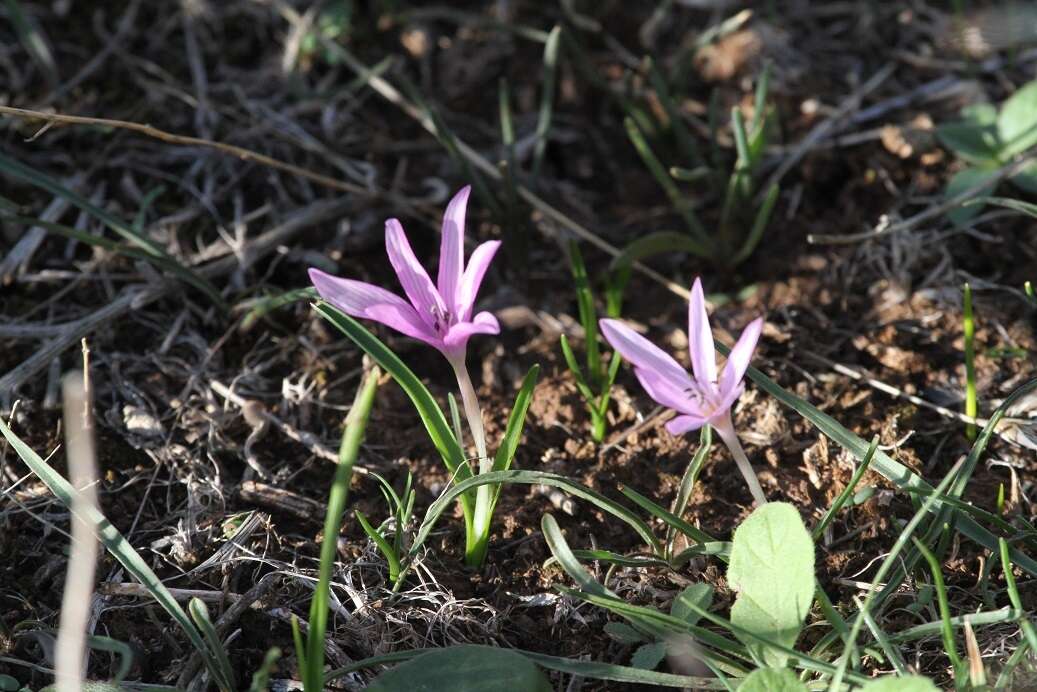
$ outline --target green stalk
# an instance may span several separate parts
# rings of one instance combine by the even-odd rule
[[[302,673],[304,688],[307,692],[323,690],[324,646],[329,607],[330,582],[337,550],[337,541],[348,498],[349,487],[353,469],[365,431],[381,372],[377,366],[373,366],[368,372],[357,394],[347,417],[339,453],[339,458],[330,492],[321,548],[318,581],[311,603],[309,618],[309,627],[306,643],[307,651]]]
[[[488,457],[481,411],[476,393],[462,356],[448,359],[454,370],[461,396],[464,410],[475,445],[478,458],[478,473],[483,474],[492,470],[493,461]],[[494,488],[490,486],[480,486],[477,490],[472,522],[470,527],[466,527],[466,564],[471,567],[478,567],[482,565],[486,555],[493,505]]]
[[[976,384],[976,377],[974,361],[975,356],[974,335],[975,326],[974,322],[971,289],[969,283],[964,283],[964,311],[963,324],[966,374],[966,391],[965,414],[973,418],[977,417],[978,408]],[[966,435],[970,441],[975,441],[977,430],[975,423],[968,423],[966,429]]]

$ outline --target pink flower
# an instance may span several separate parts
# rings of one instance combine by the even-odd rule
[[[735,434],[730,414],[731,407],[744,390],[743,378],[762,330],[763,318],[754,319],[743,331],[729,355],[723,370],[718,374],[714,346],[700,280],[695,279],[689,305],[689,346],[693,375],[689,373],[670,356],[620,321],[612,319],[602,319],[599,326],[605,338],[626,360],[634,365],[635,375],[652,399],[679,414],[665,425],[670,434],[679,435],[709,425],[713,426],[730,449],[758,502],[766,502]]]
[[[463,361],[468,339],[475,334],[498,334],[500,330],[497,319],[489,312],[472,313],[478,290],[500,242],[490,241],[477,246],[466,268],[464,261],[464,225],[470,185],[459,191],[450,202],[444,215],[437,283],[433,283],[413,252],[400,222],[394,218],[386,222],[386,251],[408,300],[369,283],[331,276],[315,268],[309,269],[309,276],[321,297],[351,316],[375,320],[411,337],[425,342],[441,351],[450,361]]]

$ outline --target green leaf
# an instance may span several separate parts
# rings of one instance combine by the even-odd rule
[[[738,692],[807,692],[808,688],[800,681],[793,671],[787,668],[761,668],[752,672],[737,688]]]
[[[674,617],[684,620],[692,625],[697,624],[701,617],[701,611],[708,610],[712,604],[714,591],[713,587],[709,584],[704,582],[698,582],[684,589],[674,600],[669,613]]]
[[[210,618],[207,606],[199,598],[195,597],[189,601],[188,610],[196,625],[202,633],[212,652],[218,667],[219,675],[216,679],[217,686],[225,692],[236,689],[234,672],[222,642]],[[210,671],[215,675],[217,671]]]
[[[641,646],[635,651],[631,658],[631,666],[635,668],[640,668],[646,670],[655,670],[666,656],[666,644],[663,642],[652,642]]]
[[[423,422],[433,443],[448,469],[459,482],[471,477],[471,472],[465,461],[463,452],[442,411],[420,379],[384,344],[358,322],[329,304],[322,301],[314,304],[315,310],[352,340],[380,366],[389,373],[410,398]],[[462,495],[460,499],[466,516],[470,516],[472,498]]]
[[[620,270],[629,266],[635,262],[655,255],[679,252],[683,252],[702,257],[708,257],[709,254],[703,244],[685,234],[674,231],[659,231],[647,234],[638,238],[626,246],[610,263],[610,271]]]
[[[90,525],[103,545],[130,574],[147,589],[150,594],[182,628],[194,647],[202,654],[206,666],[216,680],[220,674],[220,666],[209,650],[201,634],[187,614],[147,563],[124,537],[99,510],[87,504],[80,509],[80,519]],[[39,477],[66,507],[72,509],[75,490],[64,478],[13,432],[0,417],[0,432],[25,464]]]
[[[739,593],[731,611],[731,622],[751,632],[789,648],[793,647],[813,601],[814,589],[814,545],[795,506],[785,503],[769,503],[756,509],[735,531],[727,577],[730,587]],[[762,660],[779,668],[786,663],[788,656],[760,645],[757,641],[743,637],[742,641]]]
[[[158,244],[145,236],[140,234],[130,225],[89,201],[48,176],[16,160],[0,154],[0,172],[45,190],[54,195],[66,199],[73,205],[101,221],[113,231],[152,257],[163,261],[159,265],[206,294],[221,310],[226,310],[226,305],[217,289],[208,281],[164,251]]]
[[[370,692],[397,692],[404,689],[410,692],[440,692],[447,689],[453,692],[553,692],[549,681],[537,665],[521,654],[509,650],[486,646],[465,645],[428,651],[383,673],[366,688]]]
[[[872,681],[860,688],[861,692],[938,692],[939,688],[926,677],[915,675],[902,677],[892,676],[886,676]]]
[[[268,692],[270,685],[270,679],[278,661],[281,658],[282,652],[280,648],[275,646],[269,649],[266,653],[260,666],[253,674],[249,692]]]
[[[971,188],[995,177],[996,171],[991,169],[971,168],[966,168],[959,171],[949,180],[944,193],[945,199],[950,199]],[[948,219],[957,226],[964,226],[981,211],[985,202],[985,195],[981,193],[970,199],[981,201],[968,203],[950,210],[947,214]]]
[[[651,529],[638,515],[626,507],[585,486],[563,475],[527,470],[510,470],[482,474],[467,479],[457,484],[442,495],[429,507],[424,518],[415,535],[409,554],[413,557],[420,553],[421,547],[441,515],[457,496],[482,485],[500,483],[539,484],[560,488],[570,494],[588,501],[600,509],[615,516],[630,525],[656,554],[661,548]]]
[[[495,455],[492,471],[507,471],[510,467],[517,449],[523,430],[528,410],[539,373],[539,365],[534,365],[526,374],[509,416],[505,431]],[[491,516],[499,497],[502,486],[496,486],[490,512]]]
[[[1037,161],[1028,165],[1020,172],[1008,179],[1010,183],[1022,191],[1032,194],[1037,194]]]
[[[631,626],[623,622],[616,621],[612,621],[605,624],[603,630],[613,639],[622,644],[632,645],[644,642],[644,635]]]
[[[970,164],[981,166],[994,166],[999,162],[1000,147],[997,137],[996,127],[992,124],[978,124],[970,122],[946,123],[937,127],[936,134],[941,143],[953,152],[957,157]]]
[[[1037,143],[1037,81],[1032,81],[1020,88],[1002,104],[997,121],[998,133],[1002,147],[1002,157],[1007,158],[1026,151]]]

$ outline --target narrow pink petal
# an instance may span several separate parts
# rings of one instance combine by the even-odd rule
[[[457,301],[453,307],[459,321],[465,321],[470,320],[477,295],[485,274],[493,259],[500,245],[500,241],[488,241],[480,245],[474,250],[464,271],[457,292]]]
[[[443,341],[447,347],[457,349],[465,346],[469,337],[475,334],[499,334],[500,328],[497,319],[491,313],[483,311],[477,314],[471,322],[463,322],[451,326]]]
[[[348,315],[375,320],[404,334],[428,342],[436,336],[420,318],[410,304],[398,296],[381,288],[365,282],[331,276],[315,268],[311,268],[308,275],[321,297]]]
[[[700,417],[685,415],[680,415],[667,422],[664,426],[670,434],[677,436],[700,428],[708,422]]]
[[[427,326],[410,305],[383,304],[370,307],[364,316],[394,329],[405,335],[422,341],[438,349],[443,350],[443,339]]]
[[[690,355],[695,379],[705,386],[709,383],[717,383],[716,355],[714,349],[714,343],[706,310],[703,291],[700,279],[696,278],[692,290],[689,306],[689,330],[688,334]]]
[[[471,190],[471,186],[465,186],[450,201],[443,218],[441,244],[437,285],[440,294],[451,310],[456,310],[457,302],[457,292],[464,269],[464,235],[467,204]]]
[[[642,336],[620,321],[613,319],[601,319],[599,323],[602,334],[611,346],[625,359],[636,367],[656,372],[676,385],[682,387],[691,386],[691,379],[687,372],[671,357]]]
[[[683,414],[703,418],[701,401],[696,395],[696,390],[693,383],[687,375],[682,372],[683,380],[676,381],[654,370],[636,367],[634,371],[639,381],[651,398],[660,404]]]
[[[757,318],[745,327],[736,343],[732,348],[719,379],[719,386],[721,397],[726,398],[728,392],[737,386],[741,381],[747,369],[761,333],[764,322],[764,318]]]
[[[446,321],[447,307],[426,272],[415,256],[400,222],[396,219],[389,219],[386,223],[386,249],[391,263],[407,296],[424,323],[431,327]]]

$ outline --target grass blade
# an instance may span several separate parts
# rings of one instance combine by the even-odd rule
[[[202,655],[207,668],[215,676],[219,676],[219,667],[208,648],[202,636],[189,617],[159,578],[130,544],[99,510],[84,506],[81,519],[93,526],[98,538],[117,561],[148,590],[152,596],[184,631],[191,643]],[[63,504],[71,509],[73,505],[72,499],[75,492],[71,485],[32,449],[19,438],[0,418],[0,432],[23,461],[48,487]]]
[[[553,113],[557,75],[557,67],[560,38],[562,29],[560,25],[556,25],[549,34],[544,50],[542,81],[543,91],[535,133],[535,143],[532,167],[532,175],[534,179],[538,179],[547,143]]]

